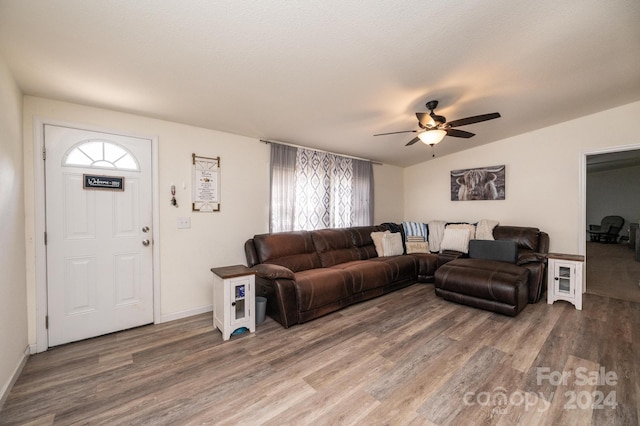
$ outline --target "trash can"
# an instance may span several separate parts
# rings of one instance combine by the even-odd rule
[[[255,299],[256,305],[256,325],[261,323],[264,322],[266,313],[266,309],[267,299],[264,297],[257,296]]]

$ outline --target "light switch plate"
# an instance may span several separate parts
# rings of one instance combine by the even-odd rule
[[[177,220],[177,228],[180,229],[188,229],[192,226],[191,225],[190,217],[178,217]]]

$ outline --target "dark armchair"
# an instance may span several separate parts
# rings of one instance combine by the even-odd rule
[[[600,225],[589,225],[589,232],[591,241],[596,242],[614,243],[617,242],[618,235],[624,224],[625,220],[622,216],[605,216],[602,220]]]

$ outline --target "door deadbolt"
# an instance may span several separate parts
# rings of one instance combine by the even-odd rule
[[[144,226],[142,229],[142,232],[147,233],[149,232],[149,228],[148,226]]]

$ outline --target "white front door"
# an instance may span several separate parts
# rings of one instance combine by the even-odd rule
[[[49,347],[138,326],[153,322],[152,207],[151,140],[46,124],[44,135],[46,153],[45,168],[46,204],[47,302]]]

